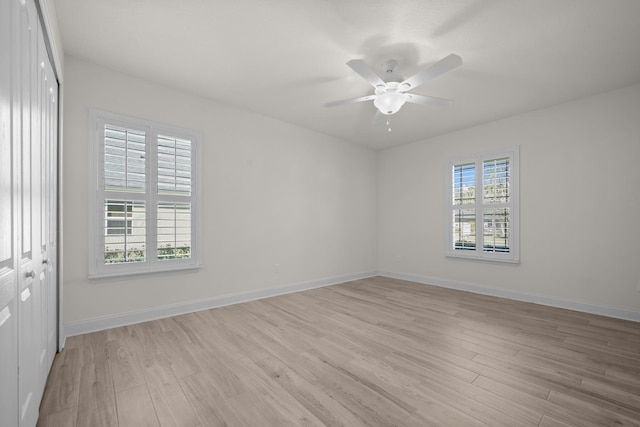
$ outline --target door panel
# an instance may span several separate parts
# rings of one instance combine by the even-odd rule
[[[51,366],[57,349],[58,302],[56,245],[57,235],[57,132],[58,108],[58,85],[50,62],[47,57],[45,61],[45,75],[47,84],[46,91],[46,108],[42,109],[47,112],[46,119],[46,129],[47,171],[46,186],[42,189],[46,194],[47,211],[45,216],[46,224],[46,232],[44,238],[46,245],[46,258],[42,259],[43,267],[47,273],[47,319],[46,323],[47,327],[46,341],[47,353],[47,373]]]
[[[10,426],[18,425],[18,399],[17,395],[18,381],[17,290],[17,280],[15,248],[17,240],[15,232],[16,228],[16,186],[14,160],[15,151],[12,143],[11,122],[11,64],[10,60],[11,44],[11,4],[2,0],[0,4],[0,237],[0,412],[3,422]]]
[[[41,267],[40,279],[41,299],[41,354],[40,369],[42,373],[41,379],[43,387],[46,381],[46,377],[56,352],[57,344],[57,292],[54,265],[56,218],[55,213],[57,208],[55,164],[56,160],[55,152],[57,137],[56,133],[57,113],[56,99],[57,95],[57,83],[49,60],[43,35],[40,31],[39,35],[38,54],[39,74],[38,83],[40,122],[39,136],[40,134],[39,155],[40,159],[39,216],[40,229],[38,246],[40,251]]]
[[[18,388],[20,426],[34,426],[38,416],[38,407],[41,395],[42,324],[41,320],[42,296],[40,281],[40,252],[38,248],[40,222],[39,217],[39,153],[40,155],[38,76],[38,32],[39,26],[34,2],[15,1],[11,4],[18,9],[19,21],[18,43],[19,47],[19,75],[14,75],[14,87],[19,84],[19,95],[16,100],[19,104],[19,116],[14,117],[14,123],[19,130],[20,154],[19,193],[20,197],[19,228],[19,240],[18,245],[20,255],[18,281],[19,288],[18,309],[18,363],[19,367]]]
[[[45,225],[47,212],[46,197],[47,197],[46,186],[47,171],[46,128],[47,82],[44,74],[46,53],[44,41],[39,27],[35,34],[37,38],[34,53],[35,66],[33,70],[32,93],[32,169],[33,213],[32,224],[34,263],[34,268],[38,276],[37,287],[34,291],[38,296],[35,301],[38,313],[34,315],[38,335],[35,343],[37,351],[37,374],[36,379],[37,401],[39,402],[45,385],[48,369],[46,365],[47,357],[47,308],[48,304],[47,287],[47,279],[48,275],[43,261],[46,259],[47,247],[45,235],[46,231]]]

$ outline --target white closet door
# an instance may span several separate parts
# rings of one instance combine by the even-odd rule
[[[11,43],[11,2],[0,1],[0,237],[0,297],[0,414],[2,414],[2,422],[10,426],[18,425],[18,399],[17,395],[18,381],[17,365],[18,360],[17,315],[17,260],[15,252],[17,237],[15,233],[16,227],[16,203],[17,197],[14,162],[17,157],[12,145],[11,129]]]
[[[38,56],[39,72],[39,79],[40,143],[40,204],[40,209],[38,215],[40,222],[39,245],[42,268],[40,275],[42,326],[41,370],[44,374],[41,379],[43,387],[57,349],[57,299],[56,262],[55,253],[56,249],[57,199],[57,105],[58,85],[47,52],[43,34],[39,32]]]
[[[34,186],[34,197],[36,201],[37,210],[33,212],[33,222],[37,221],[37,233],[34,237],[34,249],[38,254],[41,264],[35,266],[39,281],[38,329],[39,333],[37,340],[38,362],[37,385],[39,392],[44,389],[48,370],[47,359],[48,283],[49,274],[46,265],[48,254],[47,230],[48,200],[47,184],[48,174],[47,124],[48,108],[48,82],[46,78],[45,67],[46,50],[41,31],[38,31],[36,58],[36,99],[36,112],[33,116],[32,129],[33,161],[37,162],[36,168],[39,173],[37,186]]]
[[[19,75],[14,74],[13,82],[15,107],[13,121],[19,136],[16,140],[20,142],[19,183],[19,225],[18,246],[19,250],[18,343],[19,368],[18,387],[20,426],[34,426],[38,416],[38,408],[42,391],[42,335],[42,291],[40,278],[41,264],[39,245],[40,221],[40,119],[38,86],[38,35],[39,25],[35,4],[31,1],[12,0],[12,5],[17,8],[19,31],[13,34],[17,34],[19,52],[14,62],[19,69]]]
[[[10,427],[34,427],[37,422],[40,402],[49,370],[57,348],[58,307],[56,273],[57,203],[57,102],[58,86],[48,55],[34,0],[0,0],[0,425]]]
[[[48,295],[47,322],[48,330],[47,334],[48,370],[50,369],[57,351],[59,338],[58,330],[59,318],[58,313],[59,309],[58,298],[58,261],[57,257],[58,215],[58,132],[59,103],[58,94],[59,88],[51,62],[47,60],[47,74],[50,78],[51,85],[48,106],[49,110],[48,121],[48,139],[49,161],[48,181],[49,185],[47,190],[48,196],[48,251],[46,267],[48,271]]]

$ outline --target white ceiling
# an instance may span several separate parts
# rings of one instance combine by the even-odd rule
[[[65,53],[115,70],[171,86],[376,149],[406,143],[623,86],[640,82],[640,0],[627,0],[189,0],[55,0]],[[383,125],[370,124],[376,110],[372,102],[327,108],[325,102],[372,94],[373,88],[344,63],[353,58],[363,59],[375,69],[387,59],[398,60],[397,72],[407,77],[453,52],[463,57],[463,65],[414,89],[414,93],[453,99],[454,105],[444,108],[407,104],[391,118],[392,133]]]

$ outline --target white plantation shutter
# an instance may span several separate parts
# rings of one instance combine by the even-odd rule
[[[453,169],[453,205],[466,205],[475,203],[476,173],[476,168],[474,163],[467,164],[455,165]]]
[[[91,237],[90,277],[97,277],[144,273],[196,267],[200,265],[200,202],[197,197],[200,193],[199,149],[201,137],[198,132],[121,116],[93,109],[91,113],[92,134],[91,155],[92,167],[92,198]]]
[[[104,264],[112,264],[134,262],[142,262],[146,260],[146,215],[145,202],[137,201],[115,200],[105,200],[104,206],[105,210],[104,259]]]
[[[475,163],[453,165],[453,205],[457,207],[453,212],[453,218],[454,248],[457,250],[475,250],[476,244],[475,232],[476,224],[476,212],[474,207],[475,203],[476,183],[476,167]]]
[[[509,158],[489,159],[483,162],[483,204],[489,204],[508,203],[510,192],[511,163]]]
[[[181,194],[190,195],[192,183],[191,176],[191,164],[192,160],[191,141],[183,139],[160,135],[158,139],[158,192],[165,194]]]
[[[449,164],[448,173],[449,188],[447,204],[447,223],[448,235],[446,253],[450,256],[511,262],[519,262],[519,215],[518,172],[519,153],[518,146],[499,152],[487,153],[469,158],[452,160]]]
[[[144,191],[146,187],[146,173],[145,169],[146,159],[146,135],[144,131],[138,131],[134,129],[128,129],[105,124],[104,131],[104,186],[105,190],[117,190]]]
[[[158,204],[157,219],[157,236],[158,240],[157,251],[157,256],[159,260],[182,259],[191,257],[191,203],[180,203],[162,202]]]
[[[159,200],[157,211],[157,260],[187,259],[191,257],[191,233],[192,215],[190,202],[192,190],[192,142],[189,140],[160,134],[157,139],[157,158],[158,164],[157,171],[159,199],[165,199],[169,195],[174,195],[172,199],[180,202],[174,202],[167,200]]]
[[[511,205],[510,201],[511,181],[511,161],[509,157],[495,158],[483,161],[483,252],[508,253],[512,251],[511,244]]]

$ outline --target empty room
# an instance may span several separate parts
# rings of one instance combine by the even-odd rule
[[[640,3],[636,0],[277,0],[0,0],[0,427],[255,426],[640,426],[640,135]]]

